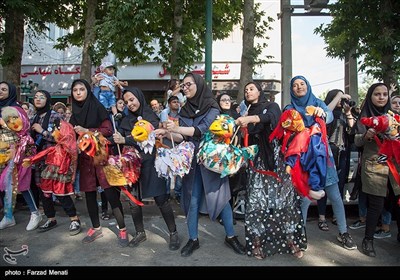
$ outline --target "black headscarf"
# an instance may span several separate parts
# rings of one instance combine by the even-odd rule
[[[224,109],[220,106],[220,110],[222,114],[226,114],[230,116],[235,119],[236,119],[241,116],[240,115],[233,107],[232,103],[231,102],[230,109]],[[226,96],[232,99],[230,95],[226,93],[224,93],[219,95],[218,95],[216,99],[219,106],[220,104],[220,99],[221,101],[222,96]]]
[[[342,112],[342,108],[336,107],[336,103],[335,106],[335,107],[333,111],[332,111],[334,118],[334,119],[331,123],[327,124],[327,132],[329,138],[333,133],[338,125],[338,123],[343,113]],[[326,97],[324,101],[324,103],[328,106],[336,96],[338,93],[343,91],[339,89],[333,89],[328,92]]]
[[[220,108],[212,93],[212,92],[205,82],[205,80],[200,75],[193,73],[188,73],[183,77],[185,78],[189,76],[193,77],[197,87],[196,94],[192,98],[188,98],[185,104],[181,109],[179,115],[183,117],[190,118],[194,118],[198,116],[202,115],[208,111],[211,107],[216,108],[220,111]]]
[[[87,128],[95,128],[99,127],[104,120],[108,119],[109,114],[105,108],[95,96],[92,92],[89,84],[86,80],[82,79],[77,79],[73,81],[71,87],[72,109],[72,114],[70,122],[73,126],[78,125]],[[80,102],[75,99],[73,95],[73,90],[74,86],[79,83],[81,83],[86,86],[87,94],[87,98],[83,101]]]
[[[46,112],[51,111],[51,96],[49,92],[45,90],[37,90],[35,94],[39,92],[44,94],[46,98],[46,102],[44,107],[40,108],[37,108],[35,105],[36,112],[36,116],[39,116]],[[35,119],[37,118],[39,117],[35,117]],[[33,123],[35,123],[34,121]]]
[[[256,115],[260,115],[268,111],[270,118],[270,122],[266,124],[261,122],[254,124],[252,123],[248,124],[248,130],[250,137],[251,144],[258,144],[260,149],[259,154],[264,163],[266,170],[275,170],[274,151],[274,142],[269,142],[269,136],[278,123],[281,113],[280,109],[277,103],[268,101],[262,89],[261,85],[255,82],[250,82],[245,85],[245,89],[248,84],[253,84],[256,86],[260,93],[257,103],[252,103],[248,111],[248,116]],[[245,103],[248,108],[249,104],[245,99]]]
[[[367,117],[380,116],[386,114],[390,108],[391,103],[390,102],[390,97],[388,97],[388,101],[384,107],[376,107],[372,102],[372,94],[376,87],[380,86],[384,86],[388,89],[387,85],[383,83],[375,83],[370,86],[362,106],[360,114],[359,119],[357,122],[357,133],[361,134],[365,133],[367,129],[359,120],[363,117]]]
[[[156,114],[149,106],[146,102],[143,92],[139,88],[133,87],[126,87],[123,91],[123,96],[128,92],[132,93],[138,100],[141,106],[134,112],[128,110],[127,116],[123,118],[121,123],[120,128],[127,131],[131,130],[139,117],[151,123],[154,127],[158,129],[160,120]]]
[[[17,102],[17,90],[15,86],[15,85],[5,81],[0,82],[8,85],[9,93],[8,97],[6,99],[0,100],[0,109],[7,106],[19,106],[19,104]],[[0,111],[0,115],[1,117],[1,113]]]
[[[44,131],[48,129],[52,109],[51,108],[51,96],[49,92],[45,90],[37,90],[35,94],[39,92],[44,94],[46,98],[46,102],[44,107],[40,108],[39,109],[35,105],[36,113],[31,122],[31,125],[39,122],[42,114],[46,113],[44,117],[41,125]],[[33,139],[37,139],[38,134],[35,130],[31,130],[31,135]],[[44,143],[44,141],[40,141],[39,145],[38,146],[38,150],[41,151],[43,147]]]

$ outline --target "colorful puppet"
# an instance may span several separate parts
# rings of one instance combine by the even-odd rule
[[[380,155],[378,159],[379,163],[386,163],[388,166],[397,183],[400,185],[400,177],[396,168],[393,163],[393,158],[400,166],[400,140],[399,133],[400,119],[400,115],[396,114],[389,110],[388,113],[380,116],[368,117],[363,117],[360,119],[361,123],[368,127],[374,128],[383,140],[382,141],[375,135],[375,140],[379,147],[379,151],[378,152]]]
[[[281,151],[284,155],[287,166],[287,171],[291,176],[293,184],[299,193],[303,195],[317,200],[322,198],[326,194],[323,190],[325,182],[326,170],[326,164],[329,160],[326,127],[325,122],[320,118],[316,116],[316,122],[319,125],[314,125],[309,128],[305,127],[301,114],[292,108],[283,112],[280,118],[279,124],[271,134],[269,138],[271,142],[275,138],[282,139],[282,146]],[[306,114],[313,115],[316,108],[313,106],[306,106]],[[314,175],[310,176],[311,172]]]
[[[28,117],[25,111],[20,106],[8,106],[2,108],[1,113],[4,123],[7,127],[8,131],[1,135],[0,134],[1,160],[1,165],[6,165],[0,176],[0,190],[5,191],[4,204],[4,217],[1,223],[1,227],[15,225],[15,221],[13,217],[13,207],[15,204],[16,195],[17,191],[22,193],[30,191],[31,167],[26,167],[22,165],[24,158],[34,155],[36,152],[36,147],[32,138],[29,133],[30,125]],[[36,225],[31,225],[29,230],[36,228],[41,219],[38,218]],[[37,209],[30,209],[32,213],[35,212],[38,214]]]
[[[153,147],[156,146],[156,151],[155,168],[159,177],[168,178],[172,178],[176,176],[182,177],[189,172],[194,153],[194,143],[184,141],[177,145],[175,145],[171,148],[163,144],[158,140],[155,139],[154,128],[151,123],[143,119],[139,119],[134,126],[131,133],[134,139],[145,153],[152,153]]]
[[[71,124],[62,120],[56,119],[54,123],[55,125],[52,135],[56,141],[56,145],[47,148],[34,156],[24,160],[24,165],[28,165],[36,163],[40,161],[46,156],[45,162],[46,166],[41,175],[41,180],[40,189],[46,194],[53,194],[62,196],[74,194],[73,182],[74,182],[76,173],[78,152],[75,137],[75,132]]]
[[[208,169],[220,174],[222,178],[228,175],[232,175],[238,172],[241,167],[245,165],[248,160],[253,160],[258,151],[258,146],[254,145],[247,147],[240,148],[231,144],[231,139],[235,134],[235,123],[233,118],[228,115],[223,114],[216,117],[216,118],[210,126],[208,130],[204,135],[199,147],[199,151],[197,155],[197,161],[202,164]]]
[[[143,204],[130,194],[128,190],[124,186],[128,185],[130,186],[138,181],[140,175],[141,161],[140,155],[136,149],[132,147],[125,147],[121,155],[115,156],[110,156],[108,147],[110,143],[100,132],[94,132],[88,131],[88,132],[80,134],[78,138],[78,146],[81,151],[92,157],[96,166],[102,166],[108,183],[112,186],[118,186],[128,197],[131,201],[138,205],[143,206]]]

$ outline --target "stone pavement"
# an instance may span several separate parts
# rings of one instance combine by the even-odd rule
[[[150,201],[144,208],[144,221],[147,237],[147,241],[134,248],[128,247],[122,248],[117,245],[117,231],[115,219],[101,221],[103,228],[103,237],[89,244],[82,244],[81,240],[90,226],[90,221],[86,209],[85,200],[76,202],[82,225],[82,232],[75,236],[70,236],[68,230],[70,222],[61,207],[56,207],[58,224],[56,228],[44,233],[36,231],[27,232],[25,228],[29,220],[29,210],[15,210],[15,216],[17,225],[0,231],[0,251],[2,255],[0,262],[0,275],[4,275],[8,270],[16,270],[23,273],[38,267],[49,269],[69,269],[73,271],[75,267],[107,267],[111,269],[119,267],[190,267],[194,266],[203,267],[245,267],[284,266],[293,267],[316,266],[380,266],[400,266],[400,243],[396,241],[397,229],[395,221],[391,225],[392,237],[387,239],[375,240],[376,258],[367,257],[360,252],[364,229],[349,230],[359,249],[349,251],[341,247],[336,239],[337,227],[328,221],[330,231],[324,232],[318,229],[316,211],[314,206],[310,208],[309,218],[307,222],[307,230],[309,245],[302,259],[297,259],[290,255],[277,255],[261,260],[236,254],[224,244],[224,228],[217,222],[213,222],[206,216],[200,216],[199,233],[200,249],[196,250],[192,256],[185,258],[180,256],[180,250],[171,252],[168,248],[169,235],[165,224],[156,205]],[[188,239],[185,218],[181,209],[172,201],[176,217],[178,231],[181,238],[181,249]],[[15,256],[15,264],[10,264],[10,260],[5,257],[5,249],[16,251],[21,250],[23,245],[28,245],[28,253]],[[125,218],[130,240],[134,232],[134,228],[127,203],[124,200]],[[347,220],[349,225],[356,220],[357,207],[349,205],[346,209],[348,216]],[[238,219],[235,229],[240,241],[244,244],[244,222]]]

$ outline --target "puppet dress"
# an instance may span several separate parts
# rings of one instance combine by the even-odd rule
[[[248,174],[247,195],[245,215],[245,234],[247,255],[262,258],[276,254],[289,254],[294,253],[294,247],[299,248],[306,247],[307,241],[303,225],[303,221],[300,208],[301,198],[293,186],[289,174],[286,173],[283,155],[280,151],[280,146],[273,140],[273,155],[275,166],[274,170],[280,179],[257,172],[256,170],[266,170],[262,157],[258,154],[254,161],[254,168],[248,168]]]
[[[48,148],[42,151],[36,155],[31,158],[32,164],[39,162],[42,158],[46,156],[45,165],[46,165],[45,169],[41,173],[41,182],[40,186],[39,186],[44,193],[57,195],[58,196],[65,196],[74,194],[74,190],[72,182],[73,172],[72,161],[69,153],[60,146],[56,145]]]

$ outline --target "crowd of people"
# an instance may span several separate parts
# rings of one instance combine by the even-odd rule
[[[332,204],[334,222],[338,227],[337,241],[347,250],[358,248],[348,230],[343,199],[343,190],[348,176],[350,153],[356,146],[360,152],[360,171],[362,189],[359,193],[360,201],[360,220],[350,226],[351,230],[365,227],[365,236],[361,244],[363,253],[372,257],[376,256],[373,240],[389,230],[383,226],[377,234],[376,229],[383,210],[396,215],[398,230],[397,239],[400,243],[400,188],[396,179],[399,169],[397,163],[391,169],[379,153],[380,144],[375,139],[384,137],[375,129],[364,125],[360,119],[364,117],[376,117],[388,114],[389,109],[399,114],[400,98],[383,83],[371,84],[358,115],[354,112],[350,96],[338,89],[329,91],[324,101],[316,97],[308,80],[302,76],[293,77],[290,84],[290,102],[281,109],[273,99],[267,99],[260,84],[251,80],[244,86],[244,101],[238,105],[228,93],[214,95],[202,76],[188,72],[181,82],[177,79],[170,79],[162,102],[156,99],[147,102],[141,90],[117,79],[113,74],[113,65],[104,63],[102,73],[93,77],[92,84],[82,79],[73,80],[71,87],[71,104],[53,103],[50,92],[41,89],[35,92],[33,102],[17,102],[17,87],[7,82],[0,82],[0,151],[1,200],[4,214],[0,224],[0,230],[12,227],[16,222],[13,214],[17,193],[21,193],[29,208],[31,217],[25,230],[45,232],[57,226],[55,204],[59,202],[70,219],[69,234],[74,235],[81,233],[81,222],[75,207],[76,200],[85,199],[91,225],[82,241],[85,245],[103,236],[100,219],[109,219],[108,204],[117,223],[119,247],[136,246],[147,240],[142,207],[130,201],[130,209],[135,229],[134,237],[129,241],[119,189],[111,185],[106,176],[105,163],[100,164],[87,152],[78,153],[77,138],[86,133],[102,134],[110,143],[109,153],[117,155],[125,148],[135,149],[141,157],[140,176],[129,191],[140,201],[147,198],[154,199],[169,232],[169,250],[180,250],[181,256],[188,257],[200,248],[199,233],[199,213],[207,213],[212,221],[219,220],[225,230],[224,243],[237,254],[262,259],[277,254],[291,254],[297,258],[302,258],[307,248],[306,222],[308,209],[312,200],[318,200],[319,221],[317,226],[323,231],[329,230],[326,218],[327,198]],[[231,142],[238,146],[256,145],[258,149],[256,156],[236,173],[224,177],[197,161],[197,152],[211,124],[221,113],[231,117],[240,131]],[[142,119],[148,121],[154,128],[154,135],[170,148],[184,140],[194,143],[194,154],[188,174],[167,179],[158,176],[155,164],[157,151],[146,149],[135,140],[131,133],[136,123]],[[245,190],[246,195],[244,224],[245,242],[239,240],[235,227],[232,196],[237,189]],[[171,189],[187,220],[187,243],[181,248],[182,233],[178,233],[171,204]],[[114,87],[121,87],[122,97],[117,100]],[[98,197],[100,191],[102,199],[102,213],[99,212]],[[287,122],[288,116],[293,117],[291,131]],[[41,205],[47,220],[42,223]]]

